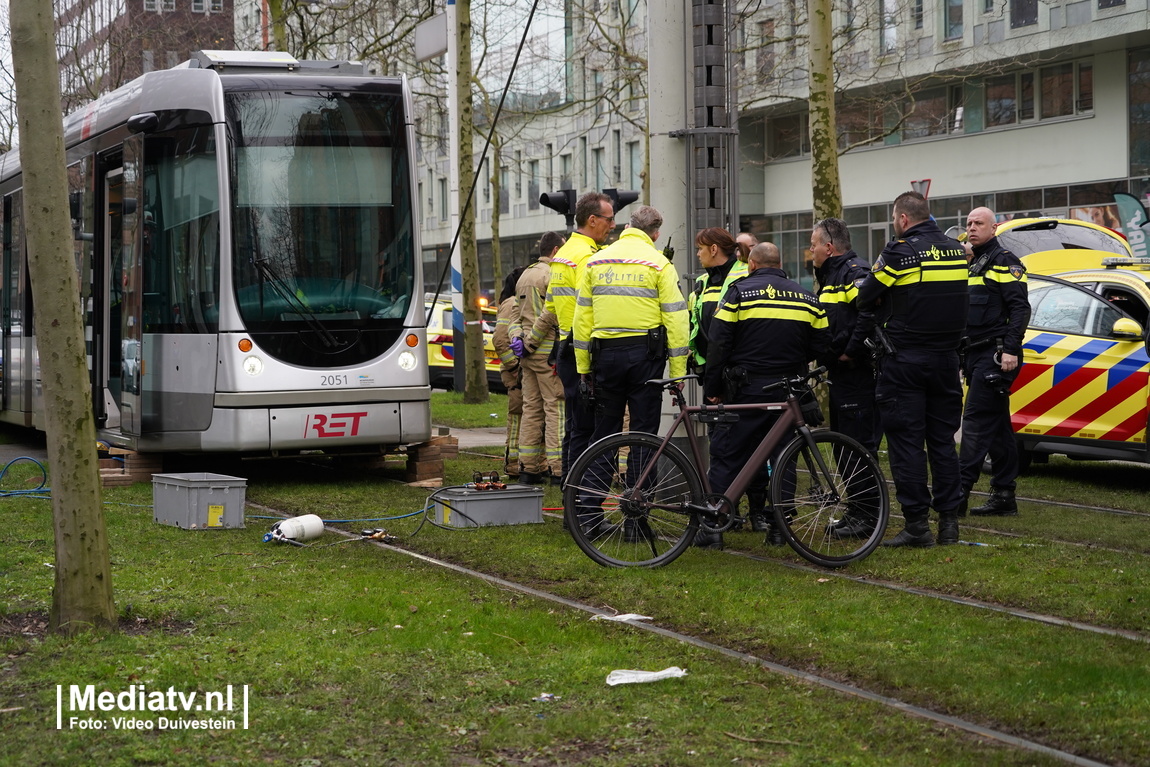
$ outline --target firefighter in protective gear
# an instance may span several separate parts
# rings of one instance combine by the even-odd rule
[[[829,339],[826,313],[814,295],[786,277],[782,269],[763,266],[771,250],[761,243],[751,250],[747,276],[732,283],[712,322],[706,372],[704,379],[704,395],[710,403],[738,404],[779,401],[779,393],[764,394],[762,387],[807,373],[809,362],[823,353]],[[739,413],[738,422],[717,424],[711,433],[709,482],[713,493],[724,493],[779,416],[779,411],[750,410]],[[765,493],[769,475],[765,463],[747,491]],[[783,545],[783,533],[770,521],[766,541],[772,545]],[[702,546],[722,546],[721,534],[713,534],[696,543]]]
[[[537,318],[543,313],[550,272],[550,262],[565,242],[558,232],[547,232],[540,238],[539,259],[524,271],[516,285],[516,313],[511,326],[512,344],[519,349],[523,412],[520,428],[519,453],[523,471],[522,483],[533,484],[549,481],[556,485],[562,476],[562,436],[565,424],[563,388],[554,368],[553,361],[557,334],[554,330],[529,354],[522,340],[523,328],[531,331]]]
[[[953,439],[960,425],[962,405],[958,349],[965,332],[967,308],[967,264],[963,245],[945,235],[931,217],[926,199],[916,192],[905,192],[894,201],[894,230],[898,239],[887,244],[857,294],[860,310],[876,312],[876,339],[886,351],[878,363],[876,401],[887,442],[896,492],[906,523],[905,529],[883,545],[929,547],[935,544],[928,523],[928,511],[933,506],[940,516],[939,541],[950,544],[958,541],[957,512],[961,497],[958,458]],[[927,472],[928,459],[931,473],[929,486]]]
[[[579,395],[580,378],[576,370],[572,333],[578,287],[585,261],[601,247],[615,227],[615,213],[611,198],[602,192],[587,192],[577,200],[575,213],[576,229],[552,259],[544,311],[536,319],[530,333],[524,338],[525,352],[534,353],[550,334],[557,333],[559,347],[556,364],[564,392],[566,421],[562,445],[562,463],[564,472],[587,447],[594,423],[590,403],[583,402]]]
[[[496,325],[492,339],[493,346],[500,358],[500,376],[508,394],[508,418],[505,444],[504,473],[508,476],[519,476],[520,470],[519,437],[523,407],[521,384],[521,366],[519,358],[513,353],[509,331],[516,308],[515,286],[525,267],[517,267],[505,278],[500,297]]]
[[[653,244],[662,225],[662,216],[654,207],[641,206],[632,217],[629,228],[624,231],[617,242],[588,259],[581,282],[574,320],[574,342],[578,373],[590,382],[595,396],[595,424],[591,441],[622,431],[624,409],[629,410],[631,431],[658,432],[661,395],[659,387],[646,385],[647,380],[661,378],[669,360],[671,377],[685,376],[689,327],[686,302],[679,290],[677,269]]]
[[[1022,358],[1021,346],[1031,313],[1026,284],[1026,269],[1015,255],[1001,246],[995,234],[996,222],[994,213],[985,207],[970,211],[967,218],[967,241],[972,247],[969,269],[969,311],[963,370],[967,386],[967,395],[962,420],[960,463],[962,494],[958,515],[965,515],[969,494],[979,475],[984,460],[989,453],[993,470],[991,499],[984,505],[971,510],[974,515],[1016,515],[1015,481],[1019,472],[1018,454],[1010,414],[1009,389],[1020,369]]]

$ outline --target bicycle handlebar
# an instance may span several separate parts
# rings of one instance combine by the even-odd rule
[[[828,369],[824,366],[819,366],[808,373],[798,377],[783,380],[763,387],[762,391],[765,393],[785,387],[790,394],[799,394],[825,381],[825,375]]]

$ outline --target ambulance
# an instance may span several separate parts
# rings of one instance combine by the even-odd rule
[[[1024,219],[999,224],[998,241],[1021,258],[1028,270],[1028,285],[1032,316],[1023,342],[1023,365],[1011,391],[1012,422],[1019,444],[1021,465],[1047,461],[1050,454],[1062,454],[1074,459],[1150,462],[1146,439],[1150,405],[1150,358],[1147,351],[1150,310],[1150,259],[1135,259],[1123,235],[1088,222],[1057,219]]]

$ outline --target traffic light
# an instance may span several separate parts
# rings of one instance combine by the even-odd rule
[[[565,189],[557,192],[545,192],[540,195],[540,204],[565,216],[566,226],[570,229],[574,228],[575,218],[576,194],[574,189]]]
[[[619,190],[615,188],[602,189],[604,194],[610,197],[612,201],[614,211],[617,213],[622,208],[638,200],[640,192],[631,190]]]

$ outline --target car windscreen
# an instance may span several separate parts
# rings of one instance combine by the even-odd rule
[[[999,233],[998,238],[1001,245],[1020,257],[1043,251],[1080,249],[1102,251],[1121,256],[1130,256],[1121,236],[1116,233],[1078,225],[1073,223],[1049,220],[1025,225]]]

